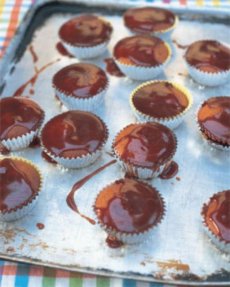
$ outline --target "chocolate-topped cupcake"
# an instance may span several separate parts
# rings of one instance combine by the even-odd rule
[[[170,57],[171,51],[169,45],[165,42],[159,38],[145,35],[138,35],[124,38],[117,43],[114,48],[113,55],[115,59],[116,63],[122,72],[128,77],[132,79],[139,80],[147,80],[155,78],[158,74],[162,73],[164,68]]]
[[[91,58],[96,57],[104,53],[110,40],[111,36],[113,30],[111,24],[100,17],[92,14],[84,14],[71,19],[66,22],[60,27],[59,32],[59,36],[63,44],[68,51],[73,55],[78,58]]]
[[[157,176],[162,172],[167,163],[171,161],[176,151],[177,143],[174,133],[167,127],[158,123],[152,123],[148,122],[146,123],[141,123],[131,124],[122,129],[114,139],[112,148],[120,164],[128,175],[145,179]]]
[[[81,168],[92,164],[100,155],[103,147],[108,137],[108,131],[106,125],[99,117],[92,113],[83,111],[76,110],[74,111],[69,111],[56,116],[47,122],[41,132],[41,140],[43,151],[55,161],[65,167],[70,168]]]
[[[229,150],[230,146],[230,97],[213,97],[203,102],[198,111],[197,118],[198,125],[204,139],[206,140],[215,147],[220,149]]]
[[[40,172],[36,166],[31,162],[22,158],[12,157],[8,157],[4,158],[0,158],[0,179],[1,184],[0,195],[0,220],[10,221],[18,219],[27,214],[34,206],[36,202],[42,186],[42,180]]]
[[[56,96],[66,105],[68,109],[76,109],[89,111],[93,111],[97,109],[103,103],[104,95],[108,87],[108,80],[106,75],[104,71],[100,68],[95,65],[87,63],[77,63],[65,67],[58,71],[54,76],[52,81]]]
[[[125,26],[133,32],[143,34],[165,34],[172,31],[175,27],[178,19],[174,13],[168,10],[160,8],[154,7],[142,7],[140,8],[132,8],[126,11],[123,16]]]
[[[226,83],[230,78],[230,48],[219,42],[215,40],[201,40],[191,44],[188,48],[185,54],[185,59],[187,64],[188,70],[192,78],[199,83],[203,85],[211,86],[220,85]]]
[[[186,113],[192,105],[192,98],[189,92],[185,88],[178,84],[173,82],[165,81],[151,81],[143,84],[137,87],[132,93],[130,99],[130,103],[135,115],[139,121],[144,122],[158,122],[163,124],[170,128],[176,128],[182,121]]]
[[[108,234],[124,242],[129,243],[139,242],[147,239],[155,228],[161,221],[165,211],[164,202],[158,191],[153,187],[143,182],[133,179],[125,178],[117,180],[104,188],[98,195],[96,199],[93,207],[100,225]]]
[[[44,118],[44,112],[39,105],[35,102],[27,98],[21,97],[8,97],[0,100],[0,137],[1,143],[7,150],[12,151],[22,149],[28,146],[33,140],[37,134],[43,122]]]
[[[226,190],[221,192],[214,194],[210,199],[208,203],[203,205],[201,214],[203,219],[203,223],[206,231],[213,242],[218,248],[225,252],[230,253],[230,190]]]

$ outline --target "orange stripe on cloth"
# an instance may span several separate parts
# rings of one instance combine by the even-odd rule
[[[3,273],[1,273],[5,276],[9,276],[14,275],[17,273],[17,264],[15,264],[9,263],[9,265],[6,263],[5,262],[3,269]]]
[[[9,21],[9,25],[6,33],[5,40],[3,43],[3,49],[4,50],[0,51],[0,57],[4,54],[6,47],[9,42],[9,38],[13,36],[16,29],[19,18],[19,16],[21,5],[23,1],[24,0],[15,0],[15,2],[13,8],[11,12],[11,16]],[[12,32],[13,30],[13,34]]]

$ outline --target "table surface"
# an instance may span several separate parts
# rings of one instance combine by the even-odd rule
[[[5,287],[24,287],[28,286],[33,287],[68,287],[66,286],[73,287],[91,287],[95,286],[100,287],[121,287],[164,287],[169,286],[156,283],[148,283],[133,281],[135,280],[109,278],[101,277],[92,275],[66,271],[24,264],[19,264],[6,261],[0,260],[0,286]],[[0,0],[0,58],[4,55],[5,51],[11,40],[21,20],[26,12],[34,2],[33,0]],[[130,2],[146,2],[147,4],[154,3],[161,4],[168,7],[173,6],[181,6],[185,7],[192,6],[204,8],[207,7],[226,8],[226,9],[230,7],[230,0],[193,0],[195,1],[187,0],[147,0],[143,1],[134,0],[130,0]],[[115,0],[106,0],[112,2]]]

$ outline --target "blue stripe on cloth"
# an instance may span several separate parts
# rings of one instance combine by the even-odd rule
[[[1,285],[2,280],[3,274],[2,276],[3,271],[4,261],[2,260],[0,260],[0,287]]]
[[[29,282],[29,272],[30,268],[29,265],[23,264],[18,264],[17,267],[17,271],[15,279],[15,286],[13,287],[27,287]]]
[[[150,283],[150,286],[148,287],[162,287],[164,286],[160,283]]]
[[[123,287],[136,287],[136,281],[135,280],[125,279],[123,281]]]

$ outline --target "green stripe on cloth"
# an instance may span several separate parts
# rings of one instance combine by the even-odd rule
[[[110,280],[108,278],[102,277],[97,277],[96,280],[96,286],[99,287],[109,287],[110,285]]]
[[[56,278],[56,270],[54,269],[48,268],[44,268],[43,278],[42,283],[42,287],[53,287],[55,286]]]
[[[83,286],[83,282],[82,278],[71,277],[69,280],[69,287],[82,287]]]

